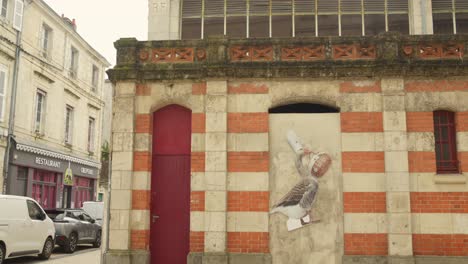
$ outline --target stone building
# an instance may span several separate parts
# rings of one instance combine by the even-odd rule
[[[45,208],[68,207],[81,207],[82,202],[95,199],[100,161],[101,131],[104,102],[104,72],[106,67],[110,66],[106,59],[95,50],[77,33],[75,21],[56,14],[44,1],[3,0],[0,21],[0,62],[1,108],[2,150],[0,154],[8,164],[2,171],[1,181],[7,194],[24,195],[33,197]],[[5,154],[8,138],[11,138],[9,155]],[[12,96],[16,92],[15,104],[12,104]]]
[[[309,0],[279,1],[149,0],[149,41],[122,39],[116,42],[117,64],[108,74],[115,85],[114,103],[110,243],[104,263],[452,263],[468,262],[468,174],[468,29],[466,1],[381,1]],[[325,154],[332,159],[330,168],[318,181],[319,190],[303,188],[316,194],[311,216],[300,219],[271,212],[275,205],[290,206],[307,202],[291,195],[286,200],[282,198],[295,186],[294,193],[299,193],[301,168],[314,175],[315,158]],[[311,162],[298,159],[295,153],[307,153],[312,150]]]

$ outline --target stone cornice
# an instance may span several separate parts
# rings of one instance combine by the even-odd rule
[[[442,35],[404,36],[391,32],[376,36],[364,37],[335,37],[264,39],[237,39],[211,38],[203,40],[152,41],[140,42],[135,39],[121,39],[114,44],[117,49],[117,65],[107,73],[113,82],[125,80],[149,81],[218,78],[326,78],[331,79],[347,77],[384,77],[388,76],[443,77],[468,75],[468,35]]]

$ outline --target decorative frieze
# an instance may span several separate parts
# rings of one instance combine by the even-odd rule
[[[376,57],[376,49],[374,45],[361,45],[353,44],[351,45],[334,45],[333,48],[333,58],[337,60],[346,59],[375,59]]]
[[[415,45],[407,45],[403,46],[402,50],[404,55],[408,57],[414,57],[420,59],[459,59],[463,58],[465,49],[463,44],[459,43],[453,43],[447,42],[449,43],[427,43]]]
[[[230,49],[230,59],[232,62],[257,61],[273,61],[273,46],[232,46]]]
[[[324,60],[325,58],[325,49],[324,45],[320,45],[318,46],[314,46],[292,47],[286,47],[282,48],[281,60],[284,61],[305,61]]]

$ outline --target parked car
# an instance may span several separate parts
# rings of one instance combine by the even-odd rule
[[[73,253],[76,249],[78,244],[91,244],[97,248],[101,246],[101,241],[102,229],[100,225],[96,224],[94,219],[81,209],[55,209],[53,210],[46,210],[48,216],[52,219],[55,226],[55,238],[56,244],[60,246],[68,253]]]
[[[88,202],[83,202],[83,204],[82,209],[94,219],[97,221],[95,222],[101,226],[102,226],[102,223],[104,211],[104,202],[100,202],[86,201]]]
[[[17,196],[5,195],[0,195],[0,264],[3,264],[5,259],[9,259],[19,257],[33,255],[37,255],[42,259],[49,259],[54,247],[55,228],[53,222],[46,214],[40,205],[30,198]]]

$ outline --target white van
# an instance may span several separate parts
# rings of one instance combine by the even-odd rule
[[[104,202],[100,202],[86,201],[88,202],[83,202],[83,204],[82,209],[88,213],[92,218],[96,220],[96,223],[101,226],[102,226],[103,217],[104,211]]]
[[[0,195],[0,264],[4,264],[4,260],[7,259],[31,255],[38,255],[42,259],[48,259],[54,248],[55,231],[54,224],[41,207],[32,198],[7,195]]]

